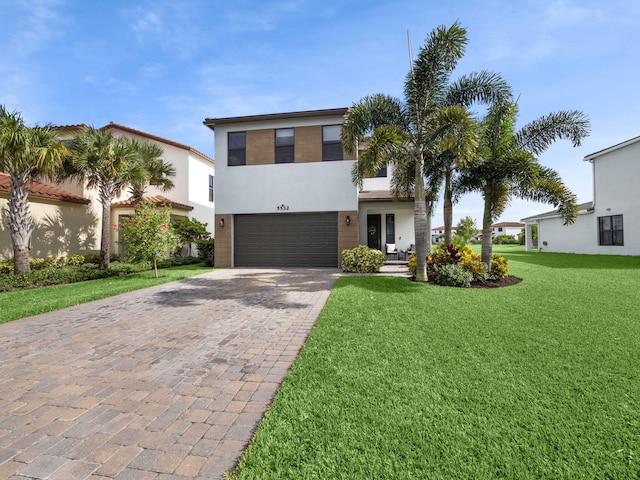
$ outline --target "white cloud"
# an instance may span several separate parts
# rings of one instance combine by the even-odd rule
[[[11,47],[15,52],[22,56],[27,56],[45,47],[50,40],[64,33],[64,27],[70,23],[70,18],[59,12],[59,8],[65,4],[62,0],[31,0],[19,3],[27,13],[26,17],[24,21],[17,20],[17,30],[11,38]]]

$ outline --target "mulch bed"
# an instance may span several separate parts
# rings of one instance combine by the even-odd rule
[[[520,283],[522,279],[515,277],[508,276],[497,280],[493,280],[485,282],[475,282],[471,284],[471,288],[485,289],[505,287],[513,285]],[[438,285],[431,276],[427,283],[434,285]],[[415,281],[415,277],[411,279]]]
[[[523,280],[516,277],[507,276],[496,280],[489,281],[482,283],[480,282],[471,284],[471,288],[497,288],[509,286],[519,283]]]

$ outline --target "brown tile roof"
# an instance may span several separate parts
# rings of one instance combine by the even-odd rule
[[[27,189],[29,196],[39,198],[83,204],[87,204],[91,201],[83,197],[72,194],[63,190],[34,181],[28,181],[27,185]],[[5,173],[0,173],[0,192],[5,192],[8,194],[10,190],[10,176]]]
[[[160,206],[169,205],[173,208],[192,211],[194,207],[189,205],[174,201],[166,197],[159,195],[154,196],[144,196],[142,200],[155,203]],[[131,207],[134,205],[134,201],[131,199],[126,200],[112,203],[112,207]]]
[[[500,222],[502,223],[497,223],[492,225],[492,227],[522,227],[526,226],[522,223],[516,222]]]
[[[190,146],[139,130],[112,122],[100,128],[117,130],[141,136],[182,149],[189,151],[214,164],[214,160],[201,152]],[[67,132],[72,132],[79,129],[84,126],[87,126],[84,124],[80,124],[76,125],[54,126],[55,129]]]
[[[390,201],[412,201],[413,199],[396,198],[391,190],[372,190],[370,191],[360,191],[358,197],[360,202]]]

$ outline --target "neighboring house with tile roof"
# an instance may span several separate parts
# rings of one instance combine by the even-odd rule
[[[492,225],[492,238],[501,235],[506,235],[511,236],[517,239],[519,235],[522,231],[525,226],[525,223],[515,222],[500,222]]]
[[[31,240],[31,257],[56,257],[74,253],[93,251],[97,240],[95,226],[97,218],[90,204],[90,199],[63,189],[35,181],[28,181],[27,186],[28,196],[30,203],[30,211],[35,228]],[[7,208],[10,189],[10,175],[0,172],[0,258],[9,258],[13,256],[12,244],[8,226],[8,213]]]
[[[60,184],[42,181],[33,183],[35,190],[30,192],[29,198],[34,219],[39,215],[38,211],[44,208],[47,212],[41,224],[38,216],[34,233],[32,257],[53,256],[99,251],[101,217],[102,211],[96,190],[87,188],[85,184],[74,181],[66,181]],[[174,188],[166,192],[152,186],[147,188],[144,198],[172,206],[172,216],[187,216],[207,224],[208,231],[213,235],[214,231],[214,193],[215,183],[214,162],[212,158],[187,145],[111,122],[103,128],[111,130],[116,137],[123,136],[132,137],[140,141],[154,143],[162,148],[164,160],[172,164],[177,173],[173,179]],[[39,248],[38,239],[44,235],[53,236],[58,234],[44,232],[56,226],[58,232],[69,231],[66,227],[61,226],[65,223],[75,226],[69,232],[80,232],[79,225],[83,225],[81,237],[58,248]],[[135,207],[129,200],[130,194],[126,189],[112,204],[110,224],[119,224],[120,217],[132,213]],[[56,126],[61,138],[67,139],[71,138],[83,125]],[[118,232],[116,228],[111,238],[111,252],[119,253]],[[0,256],[12,256],[10,238],[8,243],[3,241]],[[2,188],[0,184],[0,207],[4,207]],[[83,199],[82,207],[74,206],[77,199]],[[47,198],[46,193],[57,192],[55,197]],[[8,222],[3,221],[3,229]]]
[[[532,225],[538,225],[538,241],[539,251],[594,254],[640,255],[640,197],[637,192],[640,178],[640,136],[585,156],[583,160],[592,163],[593,187],[593,201],[581,204],[576,222],[571,225],[564,226],[557,210],[547,212],[521,219],[526,225],[526,240],[527,250],[532,250],[531,231]]]

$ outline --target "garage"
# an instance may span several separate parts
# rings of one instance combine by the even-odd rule
[[[239,267],[338,267],[338,212],[316,213],[249,214],[234,216],[234,266]]]

